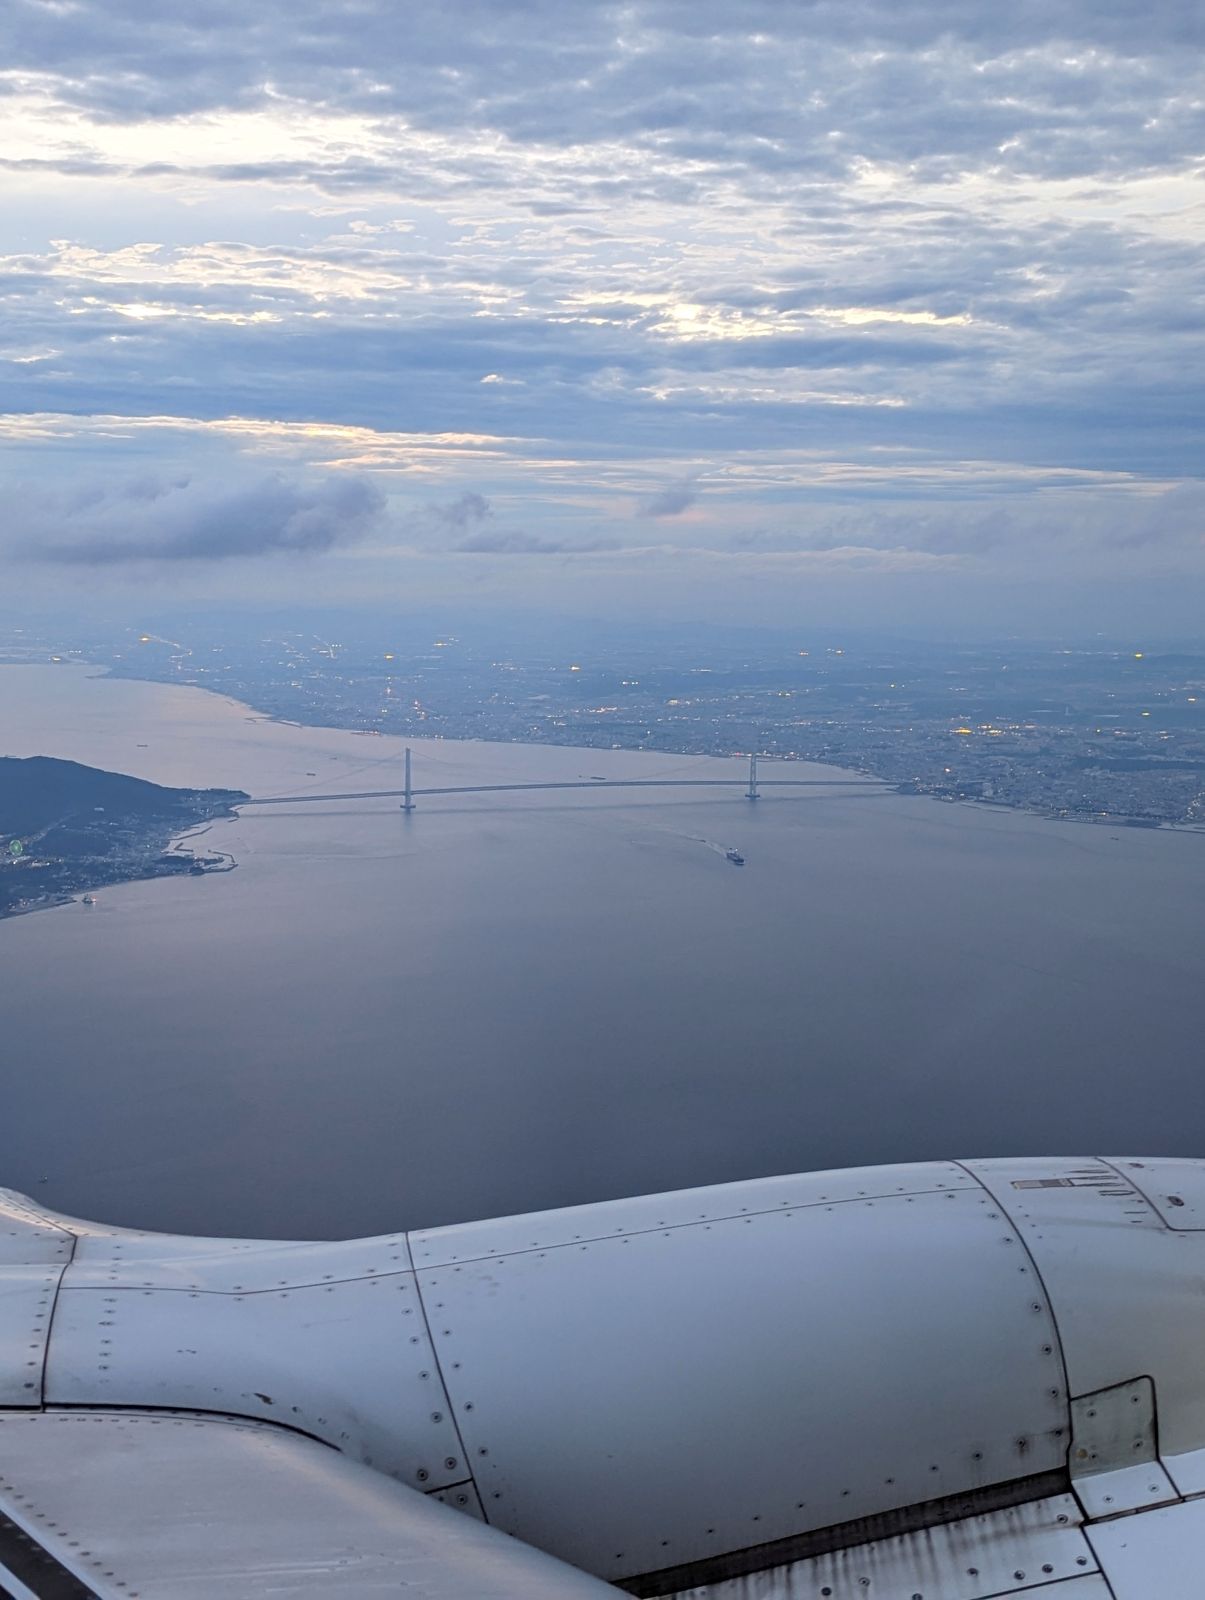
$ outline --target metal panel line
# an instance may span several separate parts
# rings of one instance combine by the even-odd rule
[[[468,1479],[457,1479],[457,1485],[467,1481],[471,1484],[482,1507],[483,1520],[488,1524],[489,1520],[484,1499],[476,1482],[471,1459],[456,1413],[455,1403],[444,1374],[437,1344],[434,1338],[426,1306],[423,1297],[422,1286],[417,1269],[414,1274],[414,1285],[420,1314],[430,1350],[433,1364],[448,1410],[448,1414],[460,1452],[460,1457],[468,1473]],[[406,1235],[407,1248],[412,1251],[408,1235]]]
[[[1045,1300],[1055,1330],[1059,1361],[1063,1376],[1063,1392],[1066,1400],[1068,1421],[1067,1430],[1069,1454],[1071,1447],[1070,1405],[1072,1393],[1063,1335],[1059,1328],[1056,1310],[1040,1268],[1021,1230],[1005,1204],[992,1193],[974,1171],[964,1162],[955,1160],[954,1165],[958,1166],[978,1183],[993,1204],[997,1205],[1002,1215],[1006,1219],[1025,1255]]]
[[[644,1574],[610,1580],[616,1588],[646,1600],[788,1564],[792,1562],[997,1511],[1070,1492],[1070,1477],[1065,1467],[1035,1475],[886,1512]]]
[[[652,1234],[666,1234],[698,1226],[701,1221],[711,1224],[821,1209],[831,1210],[838,1206],[866,1204],[881,1201],[916,1198],[950,1192],[967,1192],[942,1188],[910,1190],[903,1194],[895,1190],[777,1205],[747,1211],[710,1213],[680,1222],[657,1223],[647,1227],[627,1227],[600,1234],[575,1235],[571,1240],[552,1241],[516,1249],[488,1250],[476,1256],[456,1256],[454,1264],[458,1266],[505,1257],[529,1255],[594,1243],[604,1243],[619,1238],[636,1238]],[[419,1262],[416,1257],[415,1273],[435,1271],[451,1263]],[[413,1237],[429,1230],[416,1229],[407,1239],[413,1253]],[[613,1202],[602,1201],[594,1204],[605,1206]],[[451,1223],[450,1230],[464,1225]],[[442,1230],[436,1228],[428,1231],[436,1234]]]

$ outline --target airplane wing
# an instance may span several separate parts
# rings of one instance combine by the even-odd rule
[[[584,1596],[607,1588],[684,1600],[1200,1600],[1205,1569],[1205,1162],[1091,1158],[931,1163],[789,1176],[342,1243],[186,1239],[78,1222],[0,1190],[0,1568],[0,1593],[140,1597],[411,1593],[435,1597]],[[34,1546],[61,1571],[39,1577]]]
[[[21,1600],[211,1600],[246,1596],[412,1597],[431,1600],[601,1600],[614,1589],[310,1439],[272,1424],[196,1415],[82,1409],[0,1413],[0,1595]]]

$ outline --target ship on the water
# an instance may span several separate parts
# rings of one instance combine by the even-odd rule
[[[735,848],[728,848],[725,853],[727,860],[735,865],[744,865],[745,859],[741,853]]]

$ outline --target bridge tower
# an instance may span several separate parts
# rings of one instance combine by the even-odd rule
[[[756,752],[751,752],[749,760],[749,778],[746,798],[751,801],[759,799],[757,773],[757,756]]]
[[[412,794],[411,763],[411,748],[406,746],[404,764],[404,797],[400,809],[407,814],[415,809]]]

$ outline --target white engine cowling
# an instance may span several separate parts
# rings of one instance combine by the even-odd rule
[[[1081,1582],[1101,1570],[1090,1527],[1154,1508],[1187,1507],[1205,1488],[1205,1162],[1044,1158],[886,1167],[775,1178],[331,1245],[183,1239],[72,1222],[8,1194],[0,1206],[0,1404],[11,1408],[118,1407],[239,1415],[296,1429],[604,1579],[645,1595],[721,1586],[819,1561],[843,1585],[860,1550],[902,1562],[924,1531],[990,1520],[1041,1545],[1033,1582]]]

